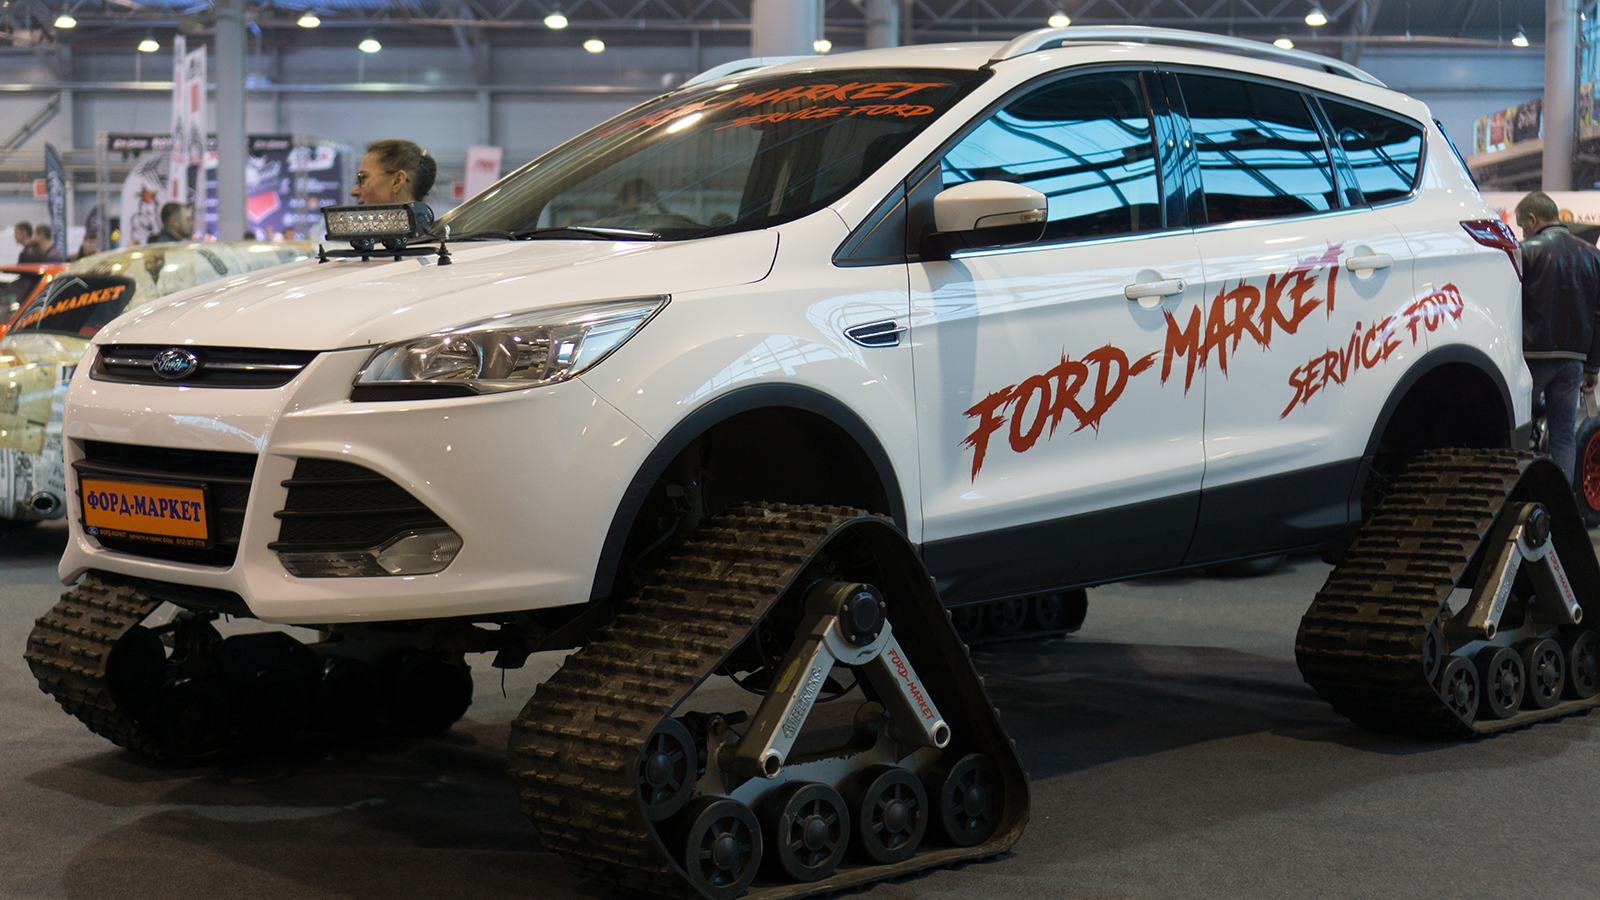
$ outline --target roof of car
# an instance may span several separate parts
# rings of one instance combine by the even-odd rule
[[[1260,59],[1333,74],[1382,88],[1379,79],[1343,61],[1295,50],[1285,50],[1269,44],[1226,36],[1170,29],[1139,27],[1073,27],[1041,29],[1024,34],[1008,42],[979,42],[895,47],[824,56],[757,58],[742,60],[716,67],[685,83],[687,87],[746,76],[758,70],[762,75],[850,68],[890,67],[945,68],[975,70],[1044,51],[1134,44],[1168,48],[1181,57],[1188,52]]]

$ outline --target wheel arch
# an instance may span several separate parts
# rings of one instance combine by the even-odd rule
[[[1397,441],[1407,451],[1448,446],[1467,446],[1479,448],[1515,447],[1518,436],[1515,408],[1508,383],[1499,367],[1480,349],[1464,344],[1453,344],[1428,352],[1399,379],[1380,411],[1363,455],[1370,459]]]
[[[907,528],[907,511],[899,479],[887,450],[864,419],[841,401],[810,387],[788,384],[770,384],[741,388],[718,397],[691,413],[668,431],[645,458],[622,495],[603,544],[591,590],[591,601],[607,597],[613,591],[627,542],[654,486],[665,476],[673,462],[699,439],[740,417],[766,413],[804,417],[810,425],[823,430],[817,433],[818,444],[828,441],[842,442],[860,454],[888,515],[904,533]]]

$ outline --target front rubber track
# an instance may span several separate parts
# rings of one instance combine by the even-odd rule
[[[695,896],[695,890],[648,820],[636,790],[635,771],[643,744],[662,720],[672,715],[757,627],[812,561],[845,538],[866,543],[880,566],[891,627],[951,728],[950,759],[981,752],[994,762],[1003,778],[1005,805],[993,836],[975,847],[932,847],[899,864],[846,866],[824,880],[803,884],[757,881],[746,896],[765,900],[827,894],[1006,851],[1020,837],[1028,814],[1027,778],[972,665],[911,545],[889,522],[853,509],[760,504],[715,519],[699,531],[621,608],[618,618],[573,655],[536,692],[513,724],[508,768],[527,813],[538,827],[544,847],[562,855],[579,874],[625,892],[651,896]]]

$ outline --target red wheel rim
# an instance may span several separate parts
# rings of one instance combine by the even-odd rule
[[[1585,501],[1591,510],[1600,510],[1600,439],[1592,437],[1584,444],[1580,465],[1579,479]]]

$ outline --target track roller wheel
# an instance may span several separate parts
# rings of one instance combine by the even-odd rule
[[[998,772],[985,755],[973,753],[963,757],[947,769],[935,772],[930,784],[939,836],[946,842],[958,846],[975,846],[991,836],[998,825],[1003,802],[1003,784]]]
[[[1568,676],[1567,696],[1579,699],[1590,699],[1600,692],[1600,639],[1591,630],[1575,633],[1565,644],[1565,652]]]
[[[189,763],[201,762],[218,755],[225,750],[230,715],[226,692],[210,679],[185,676],[177,676],[168,680],[158,693],[147,715],[148,724],[155,737],[174,761]]]
[[[969,604],[951,609],[950,612],[954,626],[963,639],[969,642],[980,636],[983,627],[985,616],[983,604]]]
[[[1526,681],[1525,673],[1520,655],[1510,647],[1488,647],[1477,653],[1477,662],[1480,671],[1482,712],[1486,717],[1499,719],[1508,718],[1516,713],[1522,702]]]
[[[1034,596],[1030,602],[1030,620],[1033,627],[1039,630],[1049,632],[1078,630],[1085,620],[1087,611],[1087,592],[1082,589]]]
[[[986,616],[989,629],[994,635],[1001,637],[1009,637],[1021,632],[1027,620],[1029,603],[1027,597],[1019,597],[992,602],[985,605]]]
[[[690,801],[698,770],[698,752],[693,735],[678,719],[666,718],[658,725],[647,741],[640,755],[637,768],[637,789],[649,821],[662,821],[674,815]]]
[[[763,804],[761,819],[766,848],[766,869],[771,877],[804,883],[818,881],[831,875],[844,857],[850,838],[850,816],[843,797],[833,788],[825,784],[796,782],[782,788]]]
[[[318,731],[338,737],[357,739],[375,734],[379,730],[381,712],[384,706],[383,682],[376,668],[363,660],[334,656],[323,660],[317,695],[317,712],[314,726]]]
[[[1462,657],[1452,657],[1439,676],[1439,692],[1445,701],[1446,707],[1464,723],[1469,725],[1476,717],[1479,705],[1479,680],[1477,670],[1471,662]]]
[[[118,707],[136,720],[144,718],[168,677],[166,649],[158,635],[145,627],[136,625],[130,628],[115,644],[109,653],[106,664],[106,677],[110,693]]]
[[[685,818],[687,825],[681,836],[684,869],[693,887],[709,900],[731,900],[741,895],[755,878],[763,855],[763,845],[759,822],[749,808],[735,800],[709,797],[698,802],[687,811]]]
[[[1554,640],[1543,638],[1524,642],[1521,655],[1527,682],[1526,701],[1536,708],[1548,709],[1560,701],[1565,683],[1565,667],[1564,656],[1560,646]]]
[[[920,781],[907,770],[891,766],[875,766],[860,774],[851,807],[856,814],[856,828],[852,844],[857,856],[869,862],[881,864],[897,862],[910,858],[920,844],[927,827],[928,797]]]
[[[389,659],[382,667],[389,683],[389,713],[391,722],[403,732],[421,735],[435,734],[446,730],[463,716],[472,703],[473,681],[469,667],[463,663],[451,663],[438,654],[415,650],[404,650]]]

